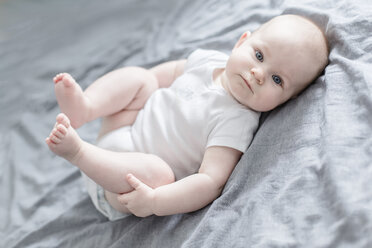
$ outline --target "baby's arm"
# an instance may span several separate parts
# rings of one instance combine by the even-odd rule
[[[226,147],[215,146],[206,149],[199,173],[191,175],[176,182],[152,189],[141,182],[132,176],[128,176],[128,182],[136,189],[130,193],[119,196],[118,200],[124,204],[133,213],[138,216],[146,216],[151,214],[155,214],[160,216],[181,213],[191,212],[204,207],[217,198],[221,194],[222,190],[232,171],[240,158],[242,154],[240,151]]]
[[[172,61],[163,63],[150,69],[150,71],[154,73],[158,81],[159,87],[159,88],[163,88],[168,87],[174,82],[174,80],[184,72],[184,67],[186,63],[187,60],[178,60],[176,61]]]

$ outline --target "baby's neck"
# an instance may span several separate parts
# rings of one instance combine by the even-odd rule
[[[213,72],[213,82],[215,85],[219,85],[219,86],[223,87],[222,78],[223,73],[224,75],[225,69],[223,68],[216,68]]]
[[[213,83],[222,87],[225,91],[231,95],[231,94],[227,86],[227,84],[226,80],[228,80],[228,78],[226,76],[225,68],[218,68],[214,70],[213,75]]]

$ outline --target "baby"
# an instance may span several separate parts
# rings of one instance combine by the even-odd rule
[[[61,73],[54,78],[57,101],[63,114],[59,114],[55,125],[46,142],[54,153],[68,160],[82,171],[89,193],[96,208],[111,220],[119,219],[131,214],[142,217],[154,214],[160,216],[195,211],[209,204],[219,196],[234,167],[250,144],[258,125],[260,112],[271,110],[297,95],[319,76],[328,62],[328,48],[326,39],[321,30],[312,22],[304,17],[293,15],[281,15],[270,20],[253,33],[245,32],[236,43],[230,56],[212,50],[196,50],[185,60],[166,62],[148,70],[136,67],[127,67],[110,72],[97,80],[83,92],[81,88],[69,74]],[[104,117],[96,146],[81,140],[75,130],[84,124],[100,117]]]

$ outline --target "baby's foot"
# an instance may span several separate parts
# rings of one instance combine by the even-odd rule
[[[76,129],[78,128],[88,121],[89,111],[89,98],[85,97],[81,88],[76,82],[70,74],[66,73],[60,73],[54,77],[53,81],[55,82],[55,92],[58,103],[61,110],[64,113],[70,118],[72,127]]]
[[[56,118],[57,121],[55,125],[48,138],[46,138],[46,142],[50,149],[52,151],[59,156],[64,158],[73,163],[77,158],[77,156],[81,148],[83,142],[82,141],[76,132],[71,126],[68,118],[65,114],[61,113]]]

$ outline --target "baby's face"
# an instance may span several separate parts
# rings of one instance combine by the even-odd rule
[[[310,49],[311,44],[297,34],[293,29],[289,30],[278,22],[264,27],[253,34],[245,33],[237,43],[227,63],[225,73],[228,80],[227,86],[231,94],[241,103],[254,110],[263,112],[271,110],[283,103],[295,95],[309,84],[319,72],[319,59],[314,54],[314,49]]]

